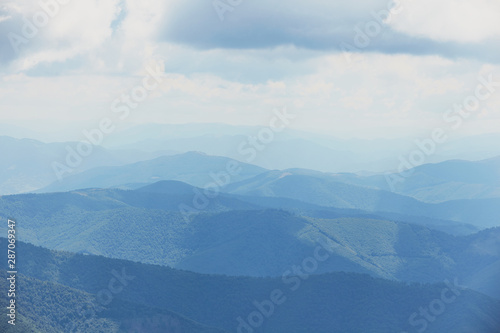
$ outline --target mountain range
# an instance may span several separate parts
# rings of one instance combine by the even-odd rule
[[[207,208],[185,214],[181,207],[192,205],[197,188],[178,181],[163,181],[134,190],[106,189],[89,189],[69,192],[4,196],[0,198],[0,218],[16,217],[22,223],[20,229],[21,240],[53,249],[105,256],[179,268],[201,273],[240,276],[278,276],[298,258],[303,257],[314,249],[314,240],[322,236],[336,246],[331,260],[317,272],[347,271],[370,274],[375,277],[404,281],[436,282],[450,276],[457,276],[469,286],[494,297],[500,297],[495,281],[496,268],[500,259],[500,228],[495,228],[465,236],[456,236],[421,225],[394,220],[359,210],[331,210],[306,204],[302,207],[295,201],[288,202],[284,199],[264,205],[255,203],[254,197],[236,196],[224,193],[210,199]],[[282,205],[295,208],[284,211]],[[266,197],[259,197],[264,203]]]
[[[434,284],[408,284],[379,279],[356,273],[334,273],[300,277],[267,278],[231,277],[216,275],[204,275],[170,268],[96,256],[53,251],[18,242],[19,257],[26,258],[17,265],[24,275],[19,275],[19,301],[26,305],[19,310],[19,332],[60,332],[77,331],[108,332],[190,332],[194,333],[251,332],[258,330],[262,332],[319,333],[335,331],[341,333],[364,332],[368,333],[424,329],[429,332],[494,333],[500,323],[496,315],[500,310],[500,302],[464,288],[455,280]],[[431,321],[418,312],[420,308],[430,309],[434,300],[442,298],[447,300],[446,311],[430,317]],[[6,274],[0,271],[2,288],[6,287]],[[6,247],[6,238],[0,238],[0,246]],[[2,294],[0,300],[4,305],[6,300]],[[5,329],[5,320],[0,325]]]
[[[345,141],[293,131],[283,133],[249,162],[233,148],[253,135],[258,128],[246,126],[242,132],[231,126],[174,126],[169,133],[163,125],[132,128],[107,141],[106,148],[98,147],[59,180],[52,166],[80,144],[75,142],[45,143],[33,140],[0,137],[0,147],[5,153],[0,165],[0,220],[16,219],[16,262],[18,289],[18,325],[14,328],[1,321],[0,332],[149,332],[236,333],[421,332],[498,333],[500,306],[499,274],[500,270],[500,157],[472,161],[452,159],[440,162],[439,156],[402,173],[372,171],[389,155],[377,154],[377,142]],[[375,168],[370,171],[354,172],[357,154],[368,153],[364,161]],[[0,289],[9,288],[6,269],[0,269]],[[0,224],[0,234],[8,235],[7,224]],[[6,294],[1,293],[0,304],[7,306]],[[7,240],[0,237],[0,247],[7,248]],[[205,130],[213,131],[198,137],[193,136]],[[403,148],[405,141],[394,144]]]

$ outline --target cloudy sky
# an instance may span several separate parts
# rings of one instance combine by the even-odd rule
[[[262,125],[268,123],[273,109],[285,106],[298,117],[293,126],[300,129],[330,134],[341,137],[382,137],[421,133],[441,124],[446,111],[473,94],[482,76],[500,82],[500,0],[402,0],[398,2],[383,0],[290,1],[260,0],[1,0],[0,7],[0,122],[39,130],[78,133],[78,128],[98,123],[104,116],[127,125],[141,123],[178,123],[199,122]],[[500,85],[497,92],[482,102],[457,132],[464,135],[494,132],[500,127]],[[148,96],[139,102],[126,119],[120,119],[113,109],[114,102],[143,84],[152,69],[161,72],[161,83],[148,91]],[[147,80],[151,86],[157,81]]]

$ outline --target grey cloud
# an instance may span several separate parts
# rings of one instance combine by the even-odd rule
[[[385,24],[380,24],[381,32],[368,39],[370,44],[366,46],[354,38],[361,34],[355,31],[356,26],[363,32],[368,22],[377,22],[372,13],[386,9],[389,2],[376,0],[357,2],[358,6],[344,1],[339,1],[330,3],[322,1],[289,1],[285,2],[259,0],[247,1],[243,0],[241,5],[235,7],[233,11],[225,13],[224,21],[220,21],[211,1],[202,2],[198,1],[181,3],[167,16],[166,23],[158,36],[160,40],[178,43],[201,49],[263,49],[286,45],[313,50],[334,52],[342,51],[347,43],[360,52],[401,53],[420,55],[428,55],[435,54],[450,58],[473,58],[483,61],[498,62],[500,58],[500,49],[498,40],[474,44],[464,44],[452,42],[441,43],[425,38],[414,37],[398,33]]]
[[[19,21],[12,18],[10,18],[1,22],[0,23],[0,66],[4,66],[16,58],[17,58],[18,54],[13,47],[9,39],[9,33],[14,32],[18,33],[19,27]],[[7,14],[0,11],[0,15],[5,15]]]
[[[44,33],[43,28],[38,28],[33,25],[32,21],[24,17],[18,13],[3,11],[0,10],[0,15],[10,17],[7,19],[0,22],[0,67],[7,67],[9,63],[20,57],[36,50],[42,49],[44,46]],[[30,25],[34,26],[35,30],[31,30]]]

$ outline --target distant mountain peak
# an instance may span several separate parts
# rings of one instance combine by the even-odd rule
[[[208,156],[207,154],[201,151],[189,151],[183,154],[179,154],[182,155],[197,155]]]
[[[153,193],[174,194],[180,194],[191,193],[194,187],[186,183],[180,181],[172,180],[162,180],[149,185],[144,186],[134,191],[141,192]]]

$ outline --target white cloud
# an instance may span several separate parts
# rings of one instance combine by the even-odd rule
[[[99,0],[71,1],[63,5],[41,7],[42,2],[27,0],[13,2],[9,1],[5,6],[6,10],[12,15],[18,18],[16,24],[17,30],[11,32],[27,38],[27,42],[19,45],[20,55],[12,67],[14,71],[23,71],[31,69],[40,64],[49,65],[55,62],[63,62],[81,55],[91,53],[108,41],[113,32],[111,24],[120,11],[118,0],[98,1]],[[33,35],[28,36],[23,33],[23,27],[29,23],[37,30]],[[46,21],[41,21],[44,17]]]
[[[393,29],[411,36],[424,37],[439,41],[472,42],[479,42],[491,38],[500,37],[500,1],[496,0],[477,0],[473,1],[467,0],[420,0],[416,1],[410,0],[404,0],[400,14],[394,16],[390,23]]]
[[[350,135],[375,133],[379,127],[424,129],[430,123],[439,123],[445,110],[455,102],[463,101],[464,96],[475,90],[478,74],[500,73],[500,66],[486,65],[477,62],[462,60],[453,61],[434,56],[422,57],[417,56],[369,54],[361,65],[347,68],[342,54],[332,54],[309,60],[306,66],[311,70],[306,74],[290,76],[263,82],[245,83],[206,72],[189,74],[175,73],[166,74],[163,84],[133,111],[128,121],[139,123],[152,122],[220,122],[236,124],[265,124],[269,110],[286,105],[293,109],[300,117],[296,128],[335,132],[339,135]],[[0,96],[3,101],[0,117],[12,117],[12,109],[18,110],[16,117],[27,120],[42,116],[47,119],[96,122],[110,112],[110,105],[113,100],[139,83],[145,73],[134,76],[84,75],[51,78],[13,75],[5,77],[0,84]],[[481,112],[480,121],[486,123],[499,120],[496,110],[500,109],[500,98],[494,96],[483,105],[488,110]],[[270,58],[258,69],[265,71],[275,63]],[[267,51],[262,51],[256,57],[263,60]],[[241,65],[253,69],[247,65],[247,58]],[[197,56],[204,57],[204,51]]]
[[[12,72],[36,69],[38,65],[49,66],[78,58],[77,62],[74,66],[77,72],[133,72],[140,68],[149,58],[154,57],[158,45],[154,37],[158,32],[159,24],[164,16],[167,2],[160,0],[149,0],[145,1],[137,0],[109,0],[105,1],[93,0],[71,1],[55,10],[47,25],[40,27],[35,37],[29,39],[28,43],[19,47],[22,51],[11,67]],[[22,0],[17,2],[11,1],[4,6],[7,13],[14,15],[18,18],[16,34],[23,36],[22,29],[24,23],[21,16],[33,23],[33,17],[36,13],[44,12],[36,0]]]
[[[217,122],[253,124],[265,124],[268,111],[286,104],[302,116],[296,125],[304,129],[320,130],[353,135],[361,130],[370,133],[381,127],[424,128],[431,121],[439,121],[442,112],[454,102],[460,102],[464,95],[474,89],[478,74],[499,73],[500,66],[486,65],[478,60],[448,59],[438,56],[404,55],[364,52],[362,60],[349,65],[341,53],[324,49],[313,50],[291,45],[252,49],[213,47],[203,50],[159,41],[158,35],[168,19],[176,16],[180,20],[190,17],[181,0],[107,0],[80,0],[61,7],[60,11],[20,55],[0,82],[0,119],[15,118],[20,121],[43,118],[52,121],[55,128],[59,122],[97,121],[108,112],[112,101],[141,80],[145,65],[150,59],[162,59],[168,73],[161,88],[153,92],[150,96],[130,118],[130,122]],[[474,41],[497,36],[499,31],[496,21],[491,20],[497,2],[478,0],[472,10],[468,2],[445,0],[436,2],[414,0],[404,2],[404,9],[391,23],[393,28],[413,36],[422,36],[436,40]],[[304,24],[318,17],[334,26],[344,12],[353,14],[349,17],[367,17],[373,8],[385,8],[387,0],[367,0],[364,7],[345,1],[333,4],[317,1],[307,2],[293,0],[285,11],[290,16],[307,13]],[[225,29],[231,29],[230,24],[245,16],[253,23],[251,6],[257,4],[271,17],[280,17],[282,6],[260,0],[237,8],[227,22],[220,23],[209,2],[198,8],[197,15],[205,15]],[[35,0],[7,1],[3,24],[19,19],[21,14],[28,18],[39,9]],[[489,99],[476,123],[493,124],[499,121],[500,97]],[[338,27],[347,31],[350,37],[355,24]],[[188,28],[199,16],[181,26]],[[479,19],[478,15],[487,8],[489,12]],[[387,35],[380,35],[377,40],[383,40]],[[330,11],[336,13],[331,19]],[[310,28],[316,31],[312,22]]]

